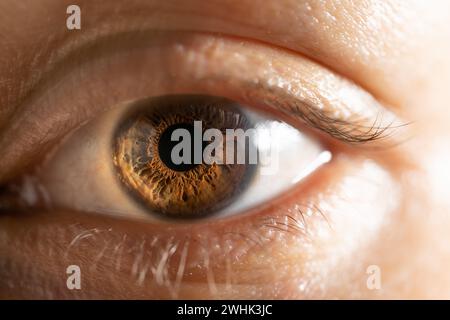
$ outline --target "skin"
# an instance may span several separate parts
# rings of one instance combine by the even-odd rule
[[[263,84],[265,79],[258,71],[267,67],[263,61],[281,61],[281,69],[272,73],[288,79],[303,79],[299,86],[320,93],[331,75],[345,82],[345,86],[375,97],[376,106],[362,105],[392,113],[406,125],[404,130],[393,131],[389,148],[377,140],[371,145],[349,145],[308,126],[304,129],[318,136],[336,154],[332,163],[290,192],[243,215],[186,226],[75,212],[77,208],[21,211],[4,206],[0,218],[0,298],[170,298],[450,298],[450,253],[447,245],[450,204],[448,194],[449,171],[445,164],[450,161],[447,102],[450,98],[448,87],[450,80],[450,2],[437,0],[427,4],[420,1],[209,1],[207,5],[200,1],[112,1],[78,1],[82,11],[82,30],[70,32],[65,28],[65,9],[70,2],[53,0],[21,2],[2,0],[0,4],[1,44],[0,70],[0,146],[4,153],[0,161],[0,183],[6,185],[41,161],[69,131],[114,105],[130,100],[155,95],[192,92],[217,95],[253,104],[228,77],[247,83],[257,78]],[[163,30],[162,34],[147,38],[155,46],[109,57],[110,69],[93,62],[108,46],[78,53],[73,60],[63,58],[85,43],[99,37],[134,29]],[[325,209],[324,217],[316,212],[306,218],[309,232],[298,231],[301,214],[294,215],[296,232],[269,232],[261,226],[261,219],[272,218],[281,225],[290,225],[283,218],[299,203],[317,203]],[[71,264],[81,265],[83,277],[83,290],[66,290],[66,267]],[[373,290],[367,287],[367,267],[377,265],[381,273],[381,289]],[[39,179],[51,191],[55,172],[51,160]],[[80,85],[89,74],[94,93]],[[56,159],[70,158],[72,154],[63,147]],[[107,76],[114,90],[99,86]],[[240,64],[236,52],[247,59],[248,63]],[[228,235],[247,234],[247,239]],[[348,100],[359,95],[353,91]],[[86,101],[97,107],[86,107]],[[176,54],[178,47],[185,54]],[[174,76],[167,82],[167,74]]]

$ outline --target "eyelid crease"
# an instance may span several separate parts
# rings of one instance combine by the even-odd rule
[[[59,137],[88,120],[100,111],[130,100],[148,97],[161,88],[150,88],[160,76],[166,78],[162,83],[167,88],[165,93],[195,93],[222,96],[251,106],[257,104],[301,119],[312,127],[319,128],[334,138],[354,144],[378,140],[387,136],[388,130],[397,127],[396,117],[382,106],[369,94],[351,82],[341,77],[305,58],[287,51],[252,42],[243,42],[217,35],[158,31],[150,32],[155,42],[149,41],[149,33],[124,34],[98,39],[70,55],[49,73],[42,83],[15,113],[8,127],[3,128],[0,138],[0,148],[5,152],[0,162],[0,180],[11,178],[14,166],[29,166],[32,158],[42,152],[44,146],[53,144]],[[125,56],[126,69],[120,71],[120,77],[113,77],[121,65],[125,49],[131,49]],[[85,82],[86,75],[90,76],[90,86],[82,89],[79,84]],[[126,74],[134,71],[133,88]],[[96,80],[107,89],[93,89]],[[143,72],[151,67],[155,80]],[[379,117],[380,113],[389,114],[390,121],[386,122],[386,117]],[[111,92],[111,80],[119,83]],[[154,63],[158,64],[163,70],[154,69]],[[25,125],[29,130],[20,130],[20,125]],[[105,85],[104,80],[106,75],[111,79]],[[152,54],[152,50],[156,51],[156,63]],[[94,64],[96,58],[102,62]],[[138,50],[132,51],[133,45]]]

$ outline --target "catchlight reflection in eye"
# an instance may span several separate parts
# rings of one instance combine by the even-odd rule
[[[277,196],[330,160],[331,153],[312,137],[282,121],[248,107],[224,98],[192,95],[174,95],[153,98],[112,109],[79,129],[62,144],[51,159],[44,164],[39,172],[41,184],[47,192],[52,205],[83,211],[159,220],[164,219],[221,217],[238,213],[259,205]],[[186,150],[180,153],[188,152],[189,163],[175,163],[170,154],[181,140],[172,138],[177,129],[181,129],[195,137],[194,127],[201,122],[200,146],[195,138]],[[194,160],[195,150],[198,146],[205,157],[207,148],[215,160],[211,163],[202,158],[200,164]],[[218,138],[207,136],[208,128],[220,133],[220,141],[215,148],[208,148]],[[239,131],[250,134],[242,139],[228,133]],[[256,163],[250,153],[257,150]],[[233,154],[231,159],[227,157],[231,149]],[[231,164],[228,159],[235,160]]]

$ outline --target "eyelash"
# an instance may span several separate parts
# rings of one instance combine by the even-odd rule
[[[90,266],[94,270],[104,256],[112,256],[116,272],[122,271],[122,260],[123,248],[127,248],[126,254],[133,256],[129,275],[137,285],[143,286],[149,278],[168,291],[172,298],[177,298],[182,279],[180,275],[188,268],[191,269],[195,265],[205,272],[211,295],[217,293],[214,288],[221,280],[214,278],[214,271],[217,267],[217,263],[213,258],[218,251],[226,260],[226,274],[223,278],[228,279],[227,285],[232,286],[231,265],[249,252],[257,248],[262,248],[272,241],[277,241],[278,245],[285,238],[301,238],[302,243],[308,243],[314,240],[308,237],[306,221],[308,218],[304,216],[301,207],[311,211],[319,212],[318,217],[326,221],[325,215],[316,207],[293,205],[294,210],[301,216],[301,221],[294,217],[295,213],[258,219],[248,234],[237,232],[227,232],[220,236],[210,237],[206,236],[200,239],[195,239],[190,234],[181,239],[170,236],[164,238],[156,236],[144,236],[139,240],[127,244],[131,236],[115,231],[113,227],[107,229],[93,228],[87,229],[80,226],[71,226],[71,232],[75,235],[65,253],[67,257],[80,246],[81,251],[85,249],[87,245],[96,248],[93,254],[97,257]],[[225,245],[228,241],[241,244],[229,246]]]
[[[387,124],[384,125],[383,114],[380,110],[376,116],[371,125],[364,124],[369,120],[363,118],[359,119],[345,120],[330,116],[323,110],[311,105],[308,101],[296,102],[291,102],[288,96],[284,99],[287,101],[283,103],[283,97],[285,97],[285,92],[270,87],[266,87],[260,90],[267,92],[267,97],[275,97],[272,99],[266,97],[265,102],[269,105],[285,105],[285,110],[282,109],[277,112],[284,112],[288,118],[297,118],[302,120],[303,124],[315,129],[339,141],[356,146],[380,140],[384,140],[392,136],[396,130],[408,125],[408,123],[397,124],[396,118],[391,118]]]

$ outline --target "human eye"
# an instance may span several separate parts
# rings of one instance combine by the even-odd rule
[[[199,34],[190,32],[143,32],[112,35],[83,44],[76,52],[60,58],[3,130],[0,143],[3,153],[0,170],[4,182],[2,202],[3,212],[20,212],[22,221],[28,221],[38,227],[22,228],[19,221],[8,221],[18,232],[8,234],[8,239],[22,243],[36,236],[42,249],[37,252],[44,265],[56,267],[76,264],[86,271],[86,297],[126,297],[177,298],[195,295],[196,288],[204,288],[212,297],[231,297],[242,287],[242,297],[279,297],[284,290],[297,294],[303,284],[313,289],[336,259],[342,259],[373,236],[396,206],[396,184],[376,150],[395,145],[402,121],[362,88],[312,61],[281,49],[250,41],[240,41],[224,36]],[[228,129],[257,129],[254,144],[260,156],[267,144],[277,147],[277,152],[268,156],[277,165],[263,174],[264,165],[243,163],[181,165],[168,156],[175,146],[169,138],[175,129],[194,130],[195,120],[204,123],[203,129],[217,129],[223,134]],[[25,255],[11,263],[31,263]],[[126,286],[126,293],[107,289]],[[48,291],[59,285],[52,277]],[[367,205],[375,200],[378,204],[376,211]],[[387,196],[382,188],[389,188],[393,192]],[[208,144],[201,141],[202,154]]]
[[[207,217],[228,215],[256,206],[285,191],[322,165],[330,160],[332,154],[318,141],[271,115],[265,115],[223,98],[192,95],[171,95],[148,99],[104,113],[91,123],[78,129],[32,177],[35,201],[33,205],[60,206],[84,212],[116,213],[124,217],[188,219]],[[173,157],[179,155],[174,148],[181,143],[171,139],[177,129],[186,129],[189,134],[186,139],[187,147],[180,152],[189,153],[183,163],[174,161]],[[217,143],[208,147],[217,138]],[[200,156],[195,160],[195,151]],[[228,150],[232,157],[226,157]]]

